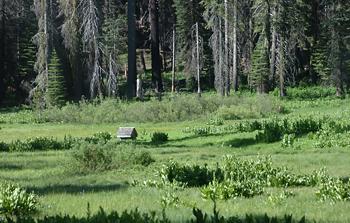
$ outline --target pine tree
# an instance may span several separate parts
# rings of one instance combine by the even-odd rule
[[[269,63],[269,57],[267,45],[266,40],[264,36],[260,36],[259,40],[256,47],[253,52],[252,59],[252,64],[251,79],[252,85],[256,87],[257,92],[262,93],[267,93],[268,91],[268,84],[270,72]]]
[[[50,61],[48,65],[48,84],[46,96],[46,100],[49,106],[62,106],[65,102],[66,94],[66,90],[64,77],[63,72],[61,60],[59,59],[57,54],[55,50],[52,53]]]

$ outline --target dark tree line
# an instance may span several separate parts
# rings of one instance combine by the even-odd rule
[[[228,96],[241,89],[248,89],[264,94],[278,87],[281,97],[286,96],[286,86],[328,85],[335,87],[337,96],[343,96],[350,86],[350,2],[346,0],[153,0],[32,0],[0,0],[0,101],[2,105],[29,102],[41,107],[63,104],[67,100],[79,100],[83,97],[87,98],[122,97],[135,98],[138,83],[137,79],[144,79],[144,87],[148,87],[158,95],[162,92],[185,87],[189,90],[200,89],[216,89],[219,94]],[[181,81],[176,81],[178,74],[184,74],[186,85]],[[172,69],[176,75],[168,75]]]

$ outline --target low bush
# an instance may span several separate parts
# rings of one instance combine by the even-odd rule
[[[327,97],[331,97],[335,98],[336,96],[336,90],[334,87],[316,86],[314,87],[296,87],[292,88],[292,87],[287,88],[287,97],[288,99],[301,100],[308,100],[323,99]],[[279,94],[279,90],[277,89],[272,93],[276,96],[280,95]]]
[[[296,138],[295,134],[286,134],[283,136],[282,143],[282,148],[292,148],[294,147],[294,143]]]
[[[202,167],[197,165],[190,166],[190,165],[181,166],[179,163],[172,161],[167,164],[163,166],[159,173],[160,176],[163,181],[168,181],[172,183],[177,182],[189,187],[198,187],[202,186],[207,185],[212,181],[216,174],[217,174],[215,170],[211,170],[206,166]]]
[[[137,165],[148,166],[154,162],[156,161],[154,159],[149,152],[144,152],[146,151],[138,153],[133,157],[133,163]]]
[[[225,156],[222,163],[218,164],[216,168],[211,168],[207,166],[189,165],[182,165],[172,161],[165,165],[158,173],[164,185],[170,184],[178,184],[184,187],[203,187],[201,191],[204,197],[214,196],[218,199],[228,199],[238,197],[252,197],[263,193],[263,187],[283,187],[310,186],[316,186],[329,177],[324,170],[316,171],[308,175],[297,175],[288,170],[286,167],[273,167],[271,158],[267,157],[260,157],[256,160],[246,160],[240,159],[234,156]],[[151,182],[142,184],[147,185],[160,187],[159,183],[155,182]]]
[[[316,195],[323,201],[330,200],[334,202],[337,201],[350,201],[350,179],[345,182],[340,179],[333,179],[329,178],[329,179],[323,181],[320,188],[317,192]]]
[[[168,134],[160,132],[156,132],[152,134],[151,141],[154,144],[160,144],[164,143],[168,141]]]
[[[38,198],[35,194],[26,192],[25,190],[17,185],[10,183],[2,183],[0,186],[0,215],[7,217],[5,218],[20,217],[25,217],[34,214],[38,211]]]
[[[87,142],[93,144],[105,144],[112,139],[112,134],[105,132],[95,133],[92,137],[80,138],[74,138],[71,136],[65,136],[63,140],[59,140],[55,138],[51,137],[39,137],[31,138],[24,140],[16,140],[9,143],[0,142],[0,151],[5,152],[16,152],[35,151],[58,150],[68,150],[73,148],[76,143],[83,142]]]
[[[109,170],[113,168],[113,160],[114,154],[111,148],[101,144],[81,143],[76,145],[73,152],[73,161],[74,159],[73,165],[76,169],[82,172],[97,171],[102,171]]]
[[[91,137],[86,137],[84,140],[90,143],[92,143],[96,144],[101,143],[105,144],[112,139],[112,135],[110,133],[106,132],[98,132],[100,133],[96,133]]]
[[[210,126],[222,126],[224,124],[224,120],[222,118],[216,117],[213,117],[209,118],[209,120],[206,124]]]
[[[72,171],[85,172],[90,172],[105,171],[113,169],[124,168],[129,168],[135,165],[149,166],[155,161],[149,152],[140,150],[136,150],[130,145],[126,144],[122,142],[94,143],[90,143],[85,141],[81,141],[74,146],[71,153],[72,157],[71,162],[68,166],[74,170]]]

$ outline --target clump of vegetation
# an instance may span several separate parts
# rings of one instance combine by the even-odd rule
[[[280,205],[285,202],[288,198],[296,196],[294,195],[296,194],[292,191],[291,191],[284,189],[282,192],[274,194],[270,194],[267,199],[269,203],[271,203],[273,205]]]
[[[295,87],[287,88],[287,97],[288,99],[299,100],[308,100],[323,99],[327,97],[335,98],[336,92],[336,88],[332,87],[320,86],[310,86],[306,87]],[[277,89],[272,93],[276,96],[279,96],[279,89]]]
[[[293,148],[294,146],[295,138],[296,140],[295,134],[286,134],[283,136],[282,143],[282,147],[285,148]]]
[[[210,126],[222,126],[224,124],[224,120],[222,118],[216,117],[211,117],[207,123],[206,124]]]
[[[107,132],[99,132],[90,137],[82,138],[74,138],[71,136],[65,136],[63,140],[59,140],[55,138],[51,137],[39,137],[31,138],[24,140],[16,140],[9,143],[0,142],[0,151],[7,152],[15,152],[36,151],[59,150],[69,150],[73,148],[75,144],[82,142],[87,142],[93,144],[105,144],[112,139],[112,135]]]
[[[133,163],[137,165],[148,166],[154,162],[155,162],[155,160],[151,155],[149,152],[144,151],[134,155],[133,159]]]
[[[166,133],[160,132],[156,132],[152,134],[151,141],[154,144],[160,144],[164,143],[168,141],[168,134]]]
[[[71,161],[70,166],[73,170],[77,170],[79,172],[89,172],[106,171],[119,168],[130,167],[134,165],[150,166],[155,160],[148,151],[144,151],[136,150],[128,145],[121,142],[96,143],[92,143],[85,141],[83,141],[76,144],[72,150],[72,163]]]
[[[109,170],[113,168],[113,158],[114,154],[110,147],[101,144],[89,143],[81,143],[74,148],[73,157],[74,163],[74,167],[83,172],[92,171],[102,171]]]
[[[297,175],[288,170],[286,167],[273,167],[271,158],[267,157],[260,157],[256,160],[246,160],[240,159],[234,156],[225,156],[222,162],[215,167],[217,168],[211,168],[207,166],[189,165],[180,165],[179,163],[172,161],[165,165],[158,173],[163,184],[171,183],[172,184],[178,184],[183,187],[203,187],[201,190],[204,198],[208,199],[212,196],[216,196],[216,199],[222,199],[226,200],[231,198],[242,197],[251,197],[264,193],[264,187],[279,187],[314,186],[318,185],[328,177],[324,170],[316,171],[309,175]],[[155,186],[159,187],[158,183],[153,182],[149,183],[145,183],[145,185]],[[210,193],[217,193],[214,195]]]
[[[170,183],[176,182],[180,183],[189,187],[197,187],[207,185],[212,181],[216,174],[217,174],[215,170],[211,170],[206,166],[202,167],[197,165],[189,166],[190,165],[181,166],[179,163],[172,161],[167,164],[163,166],[164,167],[160,170],[159,174],[162,180],[172,182]]]
[[[92,137],[86,137],[84,140],[90,143],[96,144],[101,143],[105,144],[111,140],[112,139],[112,135],[108,132],[97,132],[99,133],[95,133]]]
[[[38,212],[38,197],[33,193],[28,193],[22,188],[17,185],[10,183],[2,183],[0,186],[0,215],[7,217],[5,218],[20,217],[27,217]]]
[[[344,182],[343,180],[334,178],[327,178],[329,179],[323,181],[321,184],[320,188],[316,194],[322,201],[331,200],[332,202],[341,201],[350,201],[350,181],[349,179]]]

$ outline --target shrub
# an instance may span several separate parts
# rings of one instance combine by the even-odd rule
[[[156,132],[152,134],[151,141],[154,144],[159,144],[164,143],[168,141],[168,134],[160,132]]]
[[[79,142],[86,142],[96,144],[100,143],[105,144],[112,139],[111,134],[106,132],[95,133],[92,137],[80,138],[74,138],[71,136],[65,136],[63,141],[50,137],[40,137],[30,138],[23,141],[19,140],[12,141],[11,143],[0,142],[0,151],[7,152],[16,152],[35,151],[58,150],[68,150],[73,148],[73,146]]]
[[[9,145],[7,143],[1,142],[0,143],[0,152],[8,152],[9,150]]]
[[[112,168],[113,160],[113,153],[111,149],[101,144],[80,143],[80,144],[75,146],[73,154],[74,166],[75,167],[77,167],[80,171],[84,172],[93,171],[103,171],[108,170]]]
[[[314,87],[293,87],[287,88],[287,98],[289,99],[304,100],[309,100],[322,99],[328,97],[335,97],[336,95],[336,90],[334,87],[316,86]],[[280,95],[279,94],[279,89],[276,88],[274,92],[272,93],[276,96]]]
[[[110,133],[106,132],[98,132],[100,133],[96,133],[91,137],[86,137],[85,140],[86,141],[90,143],[92,143],[96,144],[101,143],[105,144],[112,139],[112,135]]]
[[[317,192],[316,194],[320,199],[324,201],[326,200],[330,200],[334,202],[337,201],[350,201],[350,180],[346,181],[348,182],[343,182],[342,180],[338,179],[330,179],[323,181],[320,188]]]
[[[38,210],[38,197],[32,193],[28,193],[23,189],[16,185],[9,183],[4,183],[0,185],[0,214],[6,217],[10,217],[17,216],[15,217],[27,216],[36,213]]]
[[[210,126],[222,126],[224,124],[224,120],[221,118],[215,117],[211,117],[213,118],[210,118],[208,122],[206,124]]]
[[[174,182],[178,182],[185,185],[189,187],[197,187],[207,185],[213,180],[213,176],[215,175],[215,171],[211,170],[206,166],[202,167],[197,165],[190,166],[188,165],[182,166],[176,162],[172,161],[167,164],[163,166],[159,173],[160,176],[163,181],[168,181],[172,183]]]
[[[138,154],[135,154],[134,158],[133,159],[133,163],[137,165],[148,166],[154,162],[156,161],[154,160],[149,152],[142,152]]]
[[[295,134],[286,134],[283,136],[282,143],[282,147],[285,148],[290,148],[294,147],[295,137],[296,139]]]

